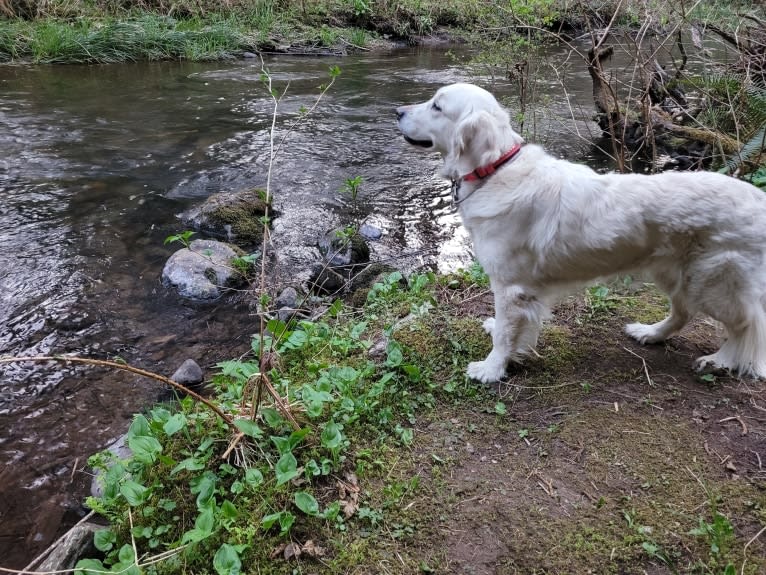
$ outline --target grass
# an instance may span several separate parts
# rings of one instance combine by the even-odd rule
[[[55,20],[46,20],[38,22],[14,21],[0,21],[0,59],[11,60],[27,58],[37,63],[108,63],[128,61],[178,59],[205,60],[219,59],[241,48],[245,43],[243,33],[226,21],[206,24],[201,21],[177,21],[172,18],[148,14],[133,19],[96,21],[86,20],[71,22]]]
[[[39,63],[100,63],[138,60],[175,59],[207,60],[230,57],[244,50],[267,49],[286,44],[299,48],[331,47],[335,49],[363,48],[382,38],[414,42],[417,37],[443,30],[453,35],[496,38],[513,32],[521,23],[554,29],[563,24],[583,29],[588,21],[606,25],[618,5],[610,2],[586,2],[573,7],[563,0],[545,0],[498,2],[447,0],[403,0],[398,2],[359,0],[303,0],[296,2],[278,2],[274,0],[238,0],[223,3],[185,0],[169,3],[150,0],[119,1],[54,0],[42,3],[0,0],[0,62],[26,60]],[[637,2],[620,3],[622,21],[629,26],[641,14],[644,3]],[[671,3],[661,2],[657,7],[658,18],[675,18]],[[708,9],[718,15],[724,4],[717,3]]]
[[[95,536],[101,556],[80,563],[80,568],[135,572],[139,563],[150,573],[260,573],[457,572],[470,566],[478,573],[578,573],[590,569],[600,573],[668,572],[690,574],[757,573],[764,568],[764,544],[753,537],[766,523],[766,498],[757,486],[757,469],[744,463],[749,449],[757,449],[761,429],[749,418],[752,436],[721,444],[727,430],[703,429],[688,413],[712,422],[720,418],[717,406],[737,405],[745,418],[749,389],[727,389],[725,376],[711,392],[704,382],[689,378],[667,351],[642,348],[632,354],[612,342],[632,312],[662,315],[666,302],[651,288],[612,284],[609,291],[593,289],[559,307],[559,320],[544,329],[538,354],[494,390],[464,379],[466,363],[488,352],[489,342],[476,318],[490,310],[486,277],[476,268],[446,278],[424,273],[404,280],[398,272],[383,277],[369,289],[364,306],[350,309],[335,301],[317,321],[269,322],[267,336],[253,338],[252,356],[221,363],[211,385],[212,397],[229,421],[187,398],[175,404],[156,406],[135,418],[127,437],[134,456],[124,462],[99,454],[90,463],[103,470],[104,496],[88,503],[113,524]],[[719,462],[723,452],[752,480],[733,480]],[[270,393],[257,389],[264,377],[275,390]]]

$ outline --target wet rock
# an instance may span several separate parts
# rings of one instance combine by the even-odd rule
[[[311,289],[319,293],[330,294],[334,294],[343,290],[346,284],[346,279],[341,275],[320,262],[313,265],[311,276],[309,280],[309,285]]]
[[[174,373],[171,377],[172,380],[180,384],[191,388],[199,386],[204,381],[204,374],[202,368],[192,359],[190,358],[185,360],[182,364]]]
[[[332,230],[319,240],[319,247],[320,251],[331,267],[346,267],[368,262],[370,257],[370,249],[364,237],[357,232],[347,236],[343,230]]]
[[[174,286],[180,295],[187,298],[201,300],[210,300],[219,298],[226,288],[234,288],[243,284],[245,279],[234,267],[232,261],[240,255],[231,245],[212,240],[195,240],[186,248],[179,250],[172,255],[166,263],[162,275],[163,283]]]
[[[258,57],[255,53],[247,51],[244,51],[242,54],[242,58],[247,59],[257,58]]]
[[[365,238],[369,240],[379,240],[382,236],[382,231],[378,228],[367,223],[361,225],[359,229],[359,234]]]
[[[375,283],[382,281],[383,276],[395,271],[394,267],[388,265],[375,262],[366,266],[360,271],[354,274],[351,280],[351,291],[371,288]]]
[[[199,232],[228,241],[244,245],[258,244],[262,241],[263,233],[262,218],[266,213],[265,191],[258,189],[252,189],[236,192],[223,192],[212,195],[202,204],[186,211],[179,215],[183,224]]]
[[[88,522],[75,526],[65,534],[40,564],[35,567],[35,572],[57,572],[72,569],[80,558],[97,553],[93,544],[93,536],[96,531],[104,527]]]
[[[297,307],[298,303],[298,293],[296,289],[292,287],[288,287],[283,290],[275,300],[275,304],[277,308],[293,308]]]
[[[293,287],[288,287],[283,290],[275,300],[275,304],[277,308],[277,316],[279,320],[286,322],[297,317],[302,317],[305,315],[299,308],[301,304],[301,299],[297,290]]]
[[[132,452],[128,446],[127,441],[127,433],[121,436],[111,444],[107,446],[105,450],[109,451],[117,459],[128,459],[132,454]],[[95,471],[91,486],[90,492],[93,497],[99,498],[104,495],[102,479],[103,471],[99,469]]]

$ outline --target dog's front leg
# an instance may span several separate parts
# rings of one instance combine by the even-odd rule
[[[486,383],[498,381],[505,375],[506,366],[509,361],[521,361],[536,345],[542,319],[547,308],[534,294],[520,286],[495,288],[495,318],[484,321],[484,329],[492,335],[493,347],[490,353],[484,361],[470,362],[466,374],[471,378]]]

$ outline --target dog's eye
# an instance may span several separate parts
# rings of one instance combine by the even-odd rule
[[[435,111],[439,112],[443,111],[441,110],[443,109],[434,102],[432,105],[432,107]]]

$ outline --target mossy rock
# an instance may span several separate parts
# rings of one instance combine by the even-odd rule
[[[267,212],[268,205],[265,199],[266,195],[264,190],[258,189],[251,189],[237,192],[223,192],[212,195],[201,205],[188,210],[179,216],[182,222],[196,231],[242,245],[252,245],[261,243],[263,236],[263,218]]]

